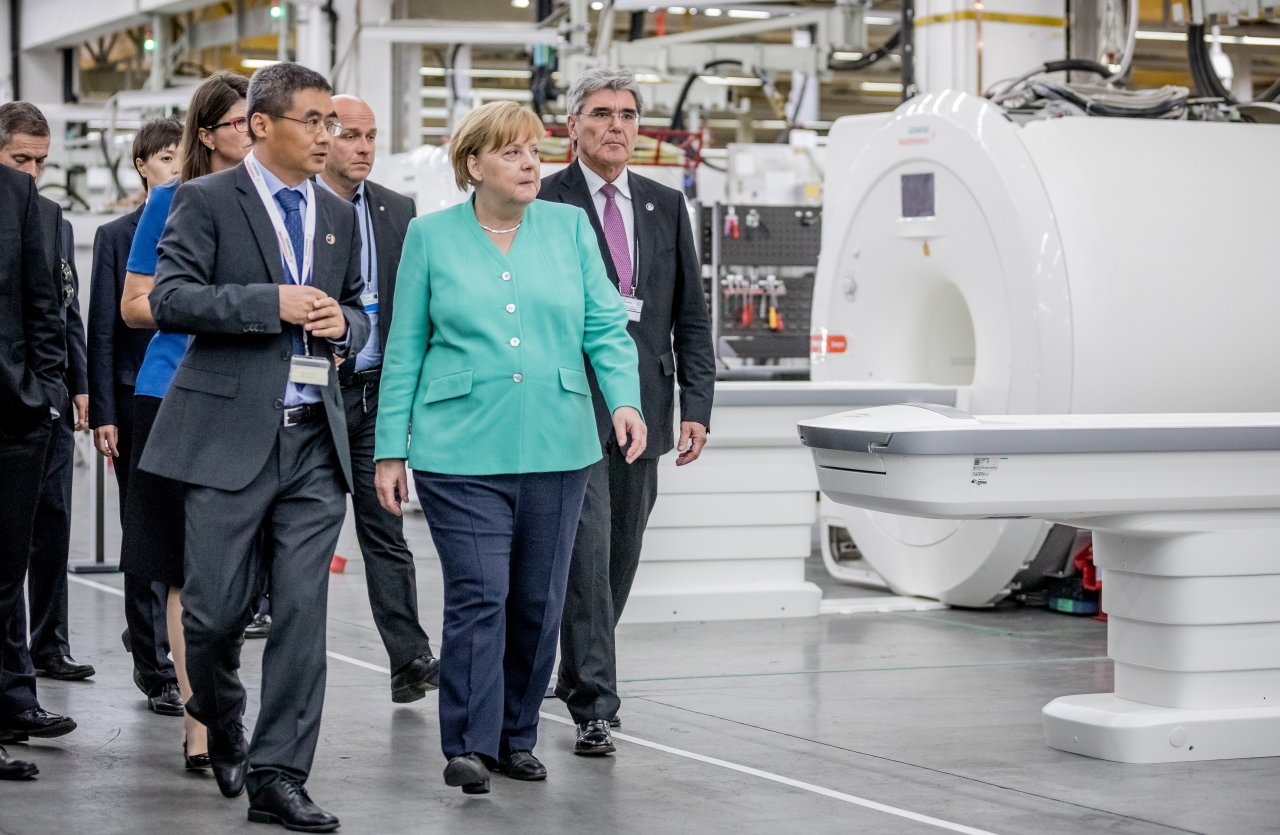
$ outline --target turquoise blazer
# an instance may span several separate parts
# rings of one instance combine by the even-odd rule
[[[636,348],[626,329],[628,318],[621,297],[608,279],[593,228],[583,209],[539,200],[529,205],[505,257],[478,225],[471,200],[414,220],[409,226],[396,281],[393,318],[382,366],[374,459],[407,459],[411,469],[447,474],[484,475],[577,470],[602,458],[583,353],[589,357],[610,411],[626,405],[641,409]]]

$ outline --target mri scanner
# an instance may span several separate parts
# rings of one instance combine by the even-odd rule
[[[1047,415],[974,417],[948,406],[888,405],[799,422],[801,441],[811,449],[822,491],[836,501],[873,511],[962,520],[1033,517],[1092,529],[1108,622],[1108,651],[1115,668],[1114,693],[1065,696],[1050,702],[1043,711],[1046,742],[1054,748],[1121,762],[1173,762],[1280,755],[1280,453],[1280,414]]]
[[[1016,122],[997,105],[963,92],[938,92],[913,99],[888,116],[850,117],[836,122],[829,139],[823,239],[814,292],[812,380],[954,386],[956,407],[975,415],[1280,412],[1280,269],[1272,243],[1280,212],[1280,167],[1274,162],[1280,126],[1135,119],[1068,118]],[[926,518],[887,506],[846,507],[823,497],[823,524],[846,527],[863,558],[898,594],[926,596],[959,606],[988,606],[1009,593],[1014,579],[1038,554],[1053,525],[1041,518]],[[1101,485],[1109,478],[1101,461],[1096,476]]]

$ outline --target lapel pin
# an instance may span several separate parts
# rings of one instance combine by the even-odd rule
[[[651,202],[650,202],[645,205],[646,210],[651,212],[655,210],[655,205]]]
[[[385,212],[385,206],[379,205],[379,208],[380,212]]]
[[[331,233],[326,235],[326,241],[329,245],[333,245],[336,240],[335,236]]]

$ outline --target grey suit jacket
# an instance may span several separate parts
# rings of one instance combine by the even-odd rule
[[[163,331],[195,334],[161,407],[141,461],[143,470],[184,482],[225,490],[241,490],[262,470],[279,433],[292,349],[290,332],[279,317],[278,287],[287,279],[271,221],[242,163],[233,169],[187,182],[177,190],[160,244],[155,287],[149,299],[154,318]],[[369,325],[361,304],[360,235],[352,208],[322,189],[314,189],[317,215],[313,285],[340,302],[349,326],[347,352],[367,341]],[[331,367],[329,383],[321,392],[329,429],[348,492],[352,484],[344,410],[336,373]],[[312,353],[333,352],[326,340],[312,339]]]
[[[642,407],[649,435],[643,458],[656,458],[674,448],[673,425],[674,381],[680,384],[680,418],[710,426],[716,369],[709,318],[691,226],[681,193],[629,170],[629,179],[635,211],[635,227],[639,250],[639,273],[635,295],[644,302],[640,322],[628,322],[628,330],[638,348]],[[579,206],[585,210],[594,228],[608,275],[616,287],[619,281],[597,213],[578,162],[544,179],[538,198]],[[612,433],[611,417],[592,372],[590,377],[602,445]]]
[[[393,312],[396,273],[399,266],[404,239],[409,224],[416,216],[416,206],[413,200],[370,181],[365,180],[365,190],[372,214],[372,220],[377,259],[379,303],[378,328],[381,350],[385,354]]]
[[[0,435],[23,436],[50,418],[49,407],[64,408],[65,390],[62,375],[66,359],[66,341],[62,290],[51,275],[35,180],[25,173],[0,165],[0,222],[0,404]]]

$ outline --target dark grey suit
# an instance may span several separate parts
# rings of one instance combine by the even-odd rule
[[[150,299],[153,316],[161,330],[195,334],[158,414],[140,463],[144,470],[187,483],[184,607],[188,671],[194,693],[187,710],[221,736],[238,734],[247,699],[237,673],[243,632],[258,590],[255,540],[264,524],[271,533],[270,582],[274,623],[264,653],[260,715],[250,747],[247,786],[252,795],[282,772],[303,783],[309,772],[318,736],[325,682],[325,629],[328,570],[344,512],[343,489],[351,486],[346,427],[337,377],[331,365],[328,385],[321,388],[323,417],[286,427],[281,420],[292,351],[291,332],[280,319],[278,290],[286,275],[271,221],[243,164],[233,169],[187,182],[178,189],[159,248],[156,283]],[[321,189],[315,189],[316,234],[313,285],[341,303],[348,325],[349,347],[361,345],[368,336],[368,321],[360,304],[360,237],[351,208]],[[325,340],[312,339],[313,353],[331,351]]]
[[[40,203],[46,250],[55,282],[63,294],[67,362],[63,377],[65,388],[64,399],[68,406],[54,426],[44,466],[44,477],[33,531],[28,581],[30,613],[30,655],[36,668],[43,668],[45,660],[69,655],[67,568],[70,542],[75,415],[71,403],[72,396],[88,394],[85,330],[80,310],[78,274],[75,265],[73,233],[58,204],[42,196]]]
[[[339,377],[344,397],[354,485],[353,502],[356,531],[365,563],[366,581],[373,618],[387,651],[393,675],[421,656],[432,654],[428,637],[419,620],[414,560],[403,533],[403,519],[386,511],[379,503],[374,484],[375,469],[374,454],[380,369],[372,368],[355,375],[355,356],[361,348],[352,346],[350,359],[340,370]],[[395,281],[407,226],[417,216],[414,201],[368,180],[364,184],[375,246],[379,303],[377,335],[381,351],[385,354],[394,304]],[[363,220],[362,208],[357,213],[357,223]]]
[[[0,720],[37,706],[35,677],[26,654],[25,617],[19,630],[14,624],[21,604],[23,583],[27,572],[33,522],[43,474],[43,463],[51,432],[50,407],[65,408],[65,384],[62,376],[66,358],[66,339],[61,290],[51,275],[34,179],[24,173],[0,165],[0,261],[0,390],[0,506],[0,627],[6,638],[0,642]],[[11,640],[20,631],[20,641]]]
[[[613,717],[618,710],[614,629],[626,603],[638,565],[644,531],[657,494],[657,458],[674,448],[674,382],[680,382],[680,419],[709,426],[715,379],[715,357],[710,335],[710,324],[691,224],[680,192],[629,171],[639,265],[635,295],[644,302],[640,322],[630,321],[627,328],[637,345],[643,414],[649,431],[647,448],[638,461],[628,466],[613,437],[611,418],[593,375],[589,373],[604,458],[591,471],[573,555],[561,629],[561,664],[557,689],[577,723]],[[610,279],[617,285],[618,277],[580,162],[544,179],[539,198],[582,207],[592,222]]]

